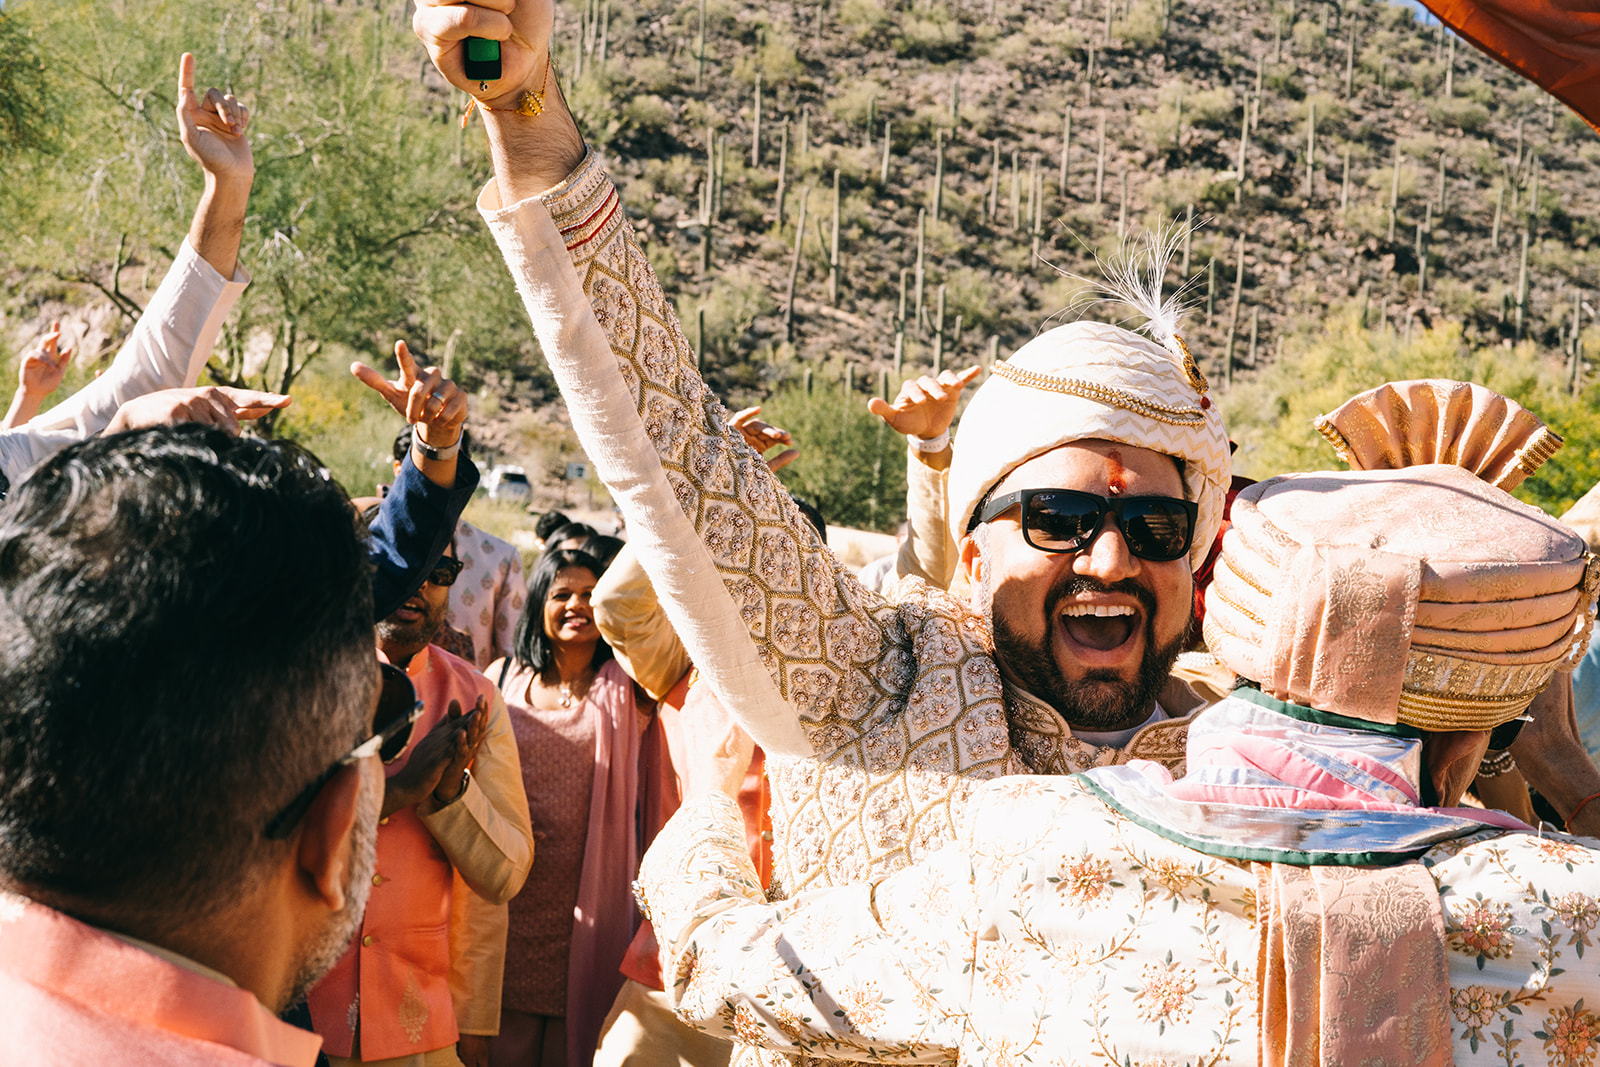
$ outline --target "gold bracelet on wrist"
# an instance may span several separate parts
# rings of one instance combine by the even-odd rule
[[[511,108],[492,108],[469,95],[469,99],[463,110],[461,118],[461,127],[464,129],[474,109],[499,112],[514,113],[529,117],[536,117],[545,110],[545,98],[550,70],[551,60],[547,49],[546,65],[539,90],[526,90],[519,96],[516,106]]]

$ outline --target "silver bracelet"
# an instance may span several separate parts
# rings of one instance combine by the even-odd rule
[[[927,439],[912,435],[908,435],[908,440],[913,448],[922,453],[935,453],[942,452],[950,443],[950,434],[948,429],[936,437]]]
[[[453,458],[459,453],[464,433],[458,434],[457,440],[449,446],[437,448],[424,441],[420,433],[420,425],[413,423],[413,445],[427,459],[433,461],[447,460]]]

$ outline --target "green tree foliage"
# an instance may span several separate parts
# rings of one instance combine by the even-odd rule
[[[791,491],[817,505],[829,524],[885,532],[892,531],[906,518],[905,440],[867,411],[865,394],[845,396],[839,384],[818,382],[809,394],[799,383],[790,382],[779,388],[763,406],[762,418],[789,431],[802,454],[778,474]]]
[[[1240,444],[1234,469],[1256,479],[1294,471],[1334,469],[1343,466],[1312,426],[1312,420],[1360,392],[1393,381],[1435,377],[1476,382],[1505,395],[1529,409],[1565,438],[1565,447],[1515,491],[1518,497],[1559,516],[1600,479],[1600,385],[1591,385],[1572,395],[1569,386],[1570,365],[1529,343],[1516,347],[1472,347],[1464,342],[1460,323],[1448,322],[1416,334],[1409,342],[1393,330],[1361,328],[1358,313],[1351,311],[1331,317],[1317,336],[1300,338],[1286,346],[1284,357],[1250,381],[1237,384],[1221,401],[1231,438]]]
[[[289,391],[313,360],[331,351],[369,361],[386,361],[394,339],[405,336],[426,359],[441,362],[446,344],[455,351],[457,371],[470,382],[486,371],[534,365],[531,333],[471,199],[489,173],[480,138],[460,132],[449,97],[418,82],[415,42],[402,11],[279,0],[223,7],[190,0],[58,1],[26,4],[44,69],[59,71],[63,92],[89,103],[65,116],[60,135],[74,166],[64,172],[37,153],[18,158],[15,195],[0,194],[0,224],[27,237],[0,253],[0,265],[22,275],[13,313],[60,281],[119,291],[125,263],[144,266],[151,285],[176,250],[200,191],[201,176],[180,145],[171,111],[178,55],[186,50],[197,54],[197,83],[233,90],[252,110],[250,133],[257,171],[240,259],[253,280],[226,329],[209,371],[215,381]],[[139,308],[130,302],[123,309],[130,325]]]
[[[0,13],[0,160],[16,152],[52,152],[57,146],[56,129],[60,119],[60,103],[52,83],[52,75],[45,67],[28,21],[14,13]]]

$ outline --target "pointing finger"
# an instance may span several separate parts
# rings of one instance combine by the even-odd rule
[[[416,364],[405,341],[400,339],[395,346],[395,356],[400,372],[400,383],[407,391],[415,381],[417,374]]]
[[[180,104],[193,95],[195,81],[194,83],[195,60],[192,53],[185,52],[180,56],[179,75],[179,92]]]
[[[405,391],[398,388],[378,371],[361,362],[351,363],[351,373],[364,384],[375,391],[399,413],[405,414]]]

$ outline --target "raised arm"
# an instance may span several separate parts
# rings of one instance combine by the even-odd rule
[[[238,251],[255,168],[246,132],[250,113],[233,96],[214,89],[197,96],[194,86],[194,58],[186,52],[180,60],[177,119],[182,144],[204,173],[205,186],[187,237],[168,273],[109,368],[81,391],[15,430],[0,436],[0,469],[12,481],[65,444],[102,431],[125,402],[157,390],[194,386],[210,355],[220,328],[249,280],[238,266]]]
[[[731,430],[729,415],[696,374],[687,340],[634,237],[613,187],[582,141],[547,63],[552,9],[548,0],[492,0],[480,5],[421,0],[413,24],[445,77],[481,98],[496,176],[479,203],[506,257],[586,451],[627,517],[631,539],[685,648],[727,706],[770,754],[832,752],[860,743],[877,701],[857,699],[863,691],[882,694],[882,661],[907,639],[895,630],[895,613],[834,559],[766,466]],[[501,40],[504,78],[486,91],[462,75],[460,42],[469,35]]]

